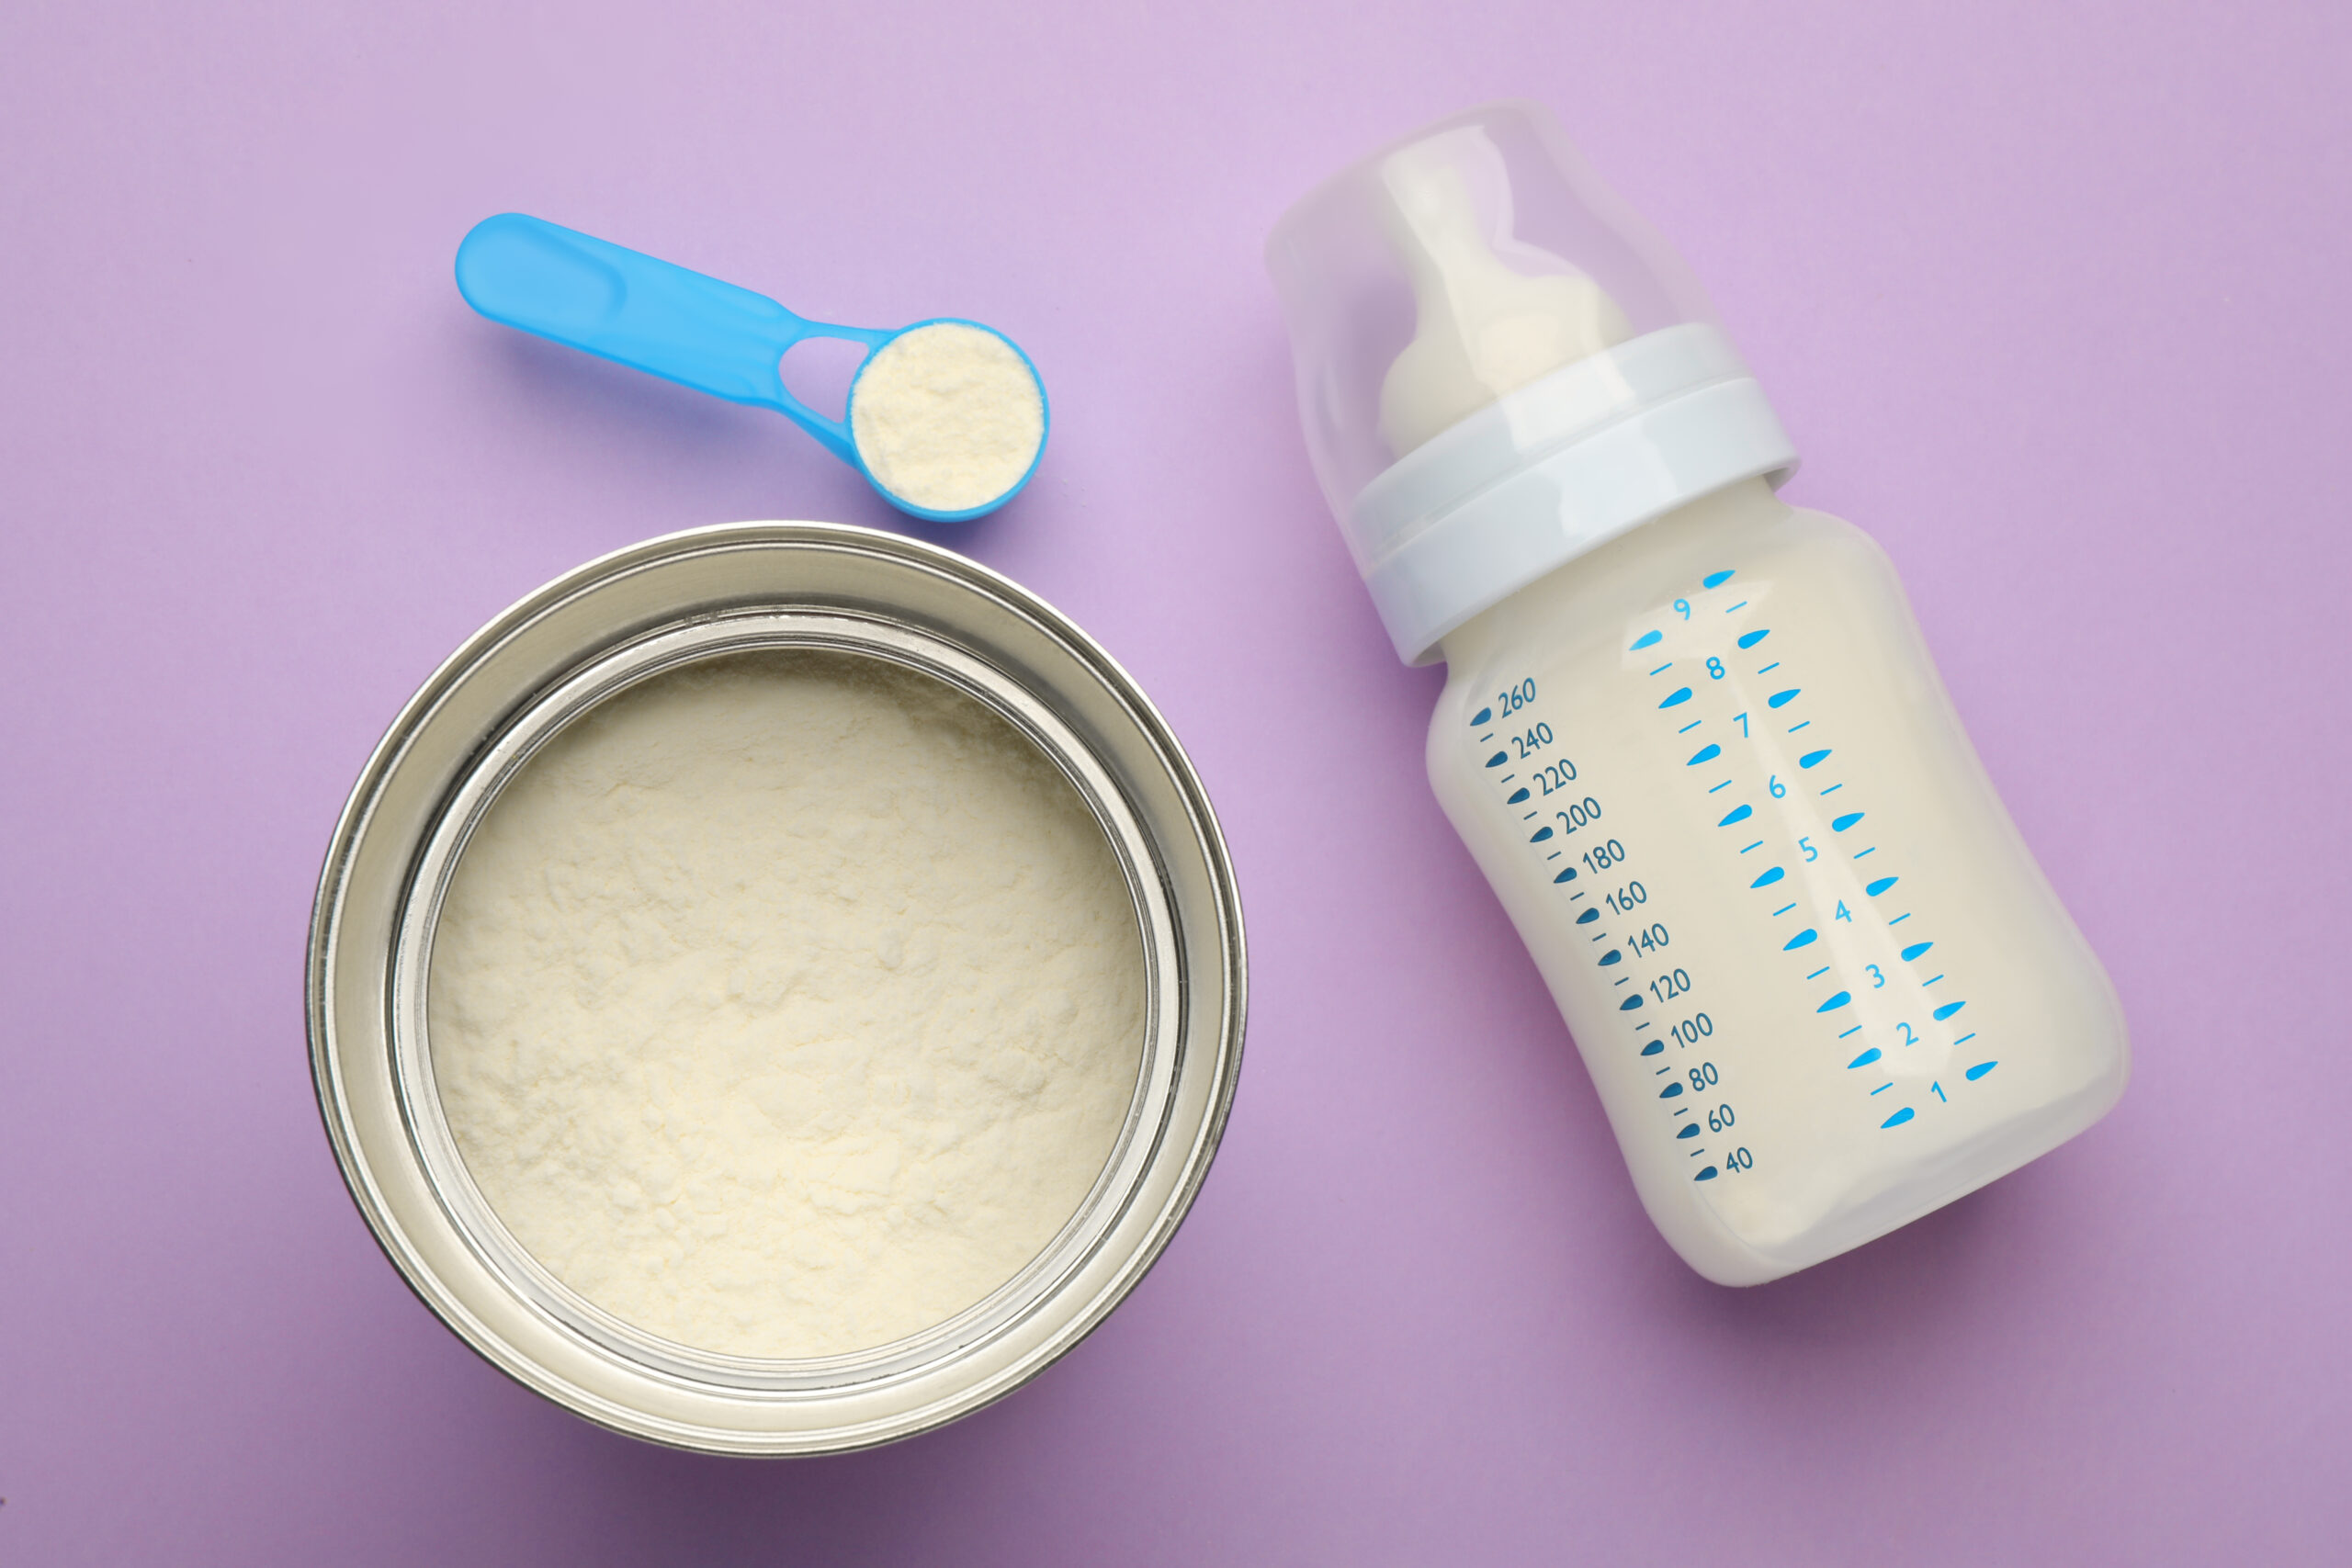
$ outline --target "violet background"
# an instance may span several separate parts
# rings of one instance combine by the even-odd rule
[[[2351,1484],[2352,1056],[2346,1052],[2346,414],[2352,412],[2352,14],[2335,5],[1585,4],[1585,0],[771,5],[14,5],[0,20],[0,1562],[2315,1562],[2345,1561]],[[775,516],[906,525],[787,424],[526,340],[470,316],[448,275],[465,228],[510,208],[541,214],[862,324],[956,313],[1002,325],[1035,355],[1055,399],[1054,443],[1028,495],[979,526],[931,531],[1066,608],[1136,673],[1183,735],[1227,825],[1250,924],[1254,1009],[1236,1115],[1206,1190],[1160,1266],[1101,1331],[1012,1401],[918,1441],[834,1461],[732,1462],[668,1452],[597,1431],[493,1373],[409,1296],[347,1201],[311,1102],[300,997],[309,899],[337,808],[382,728],[443,655],[512,599],[594,554],[681,525]],[[1882,1242],[1776,1285],[1735,1293],[1691,1276],[1642,1217],[1586,1077],[1519,943],[1427,794],[1419,743],[1439,676],[1395,664],[1308,474],[1261,242],[1287,201],[1380,140],[1503,95],[1546,101],[1601,172],[1687,254],[1807,457],[1791,497],[1859,520],[1892,551],[1994,778],[2118,986],[2134,1030],[2136,1081],[2107,1122],[2040,1163]]]

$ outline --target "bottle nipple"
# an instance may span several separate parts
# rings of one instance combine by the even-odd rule
[[[1417,303],[1417,334],[1386,372],[1380,398],[1380,430],[1397,458],[1469,415],[1541,377],[1631,338],[1633,326],[1622,310],[1594,281],[1579,273],[1525,275],[1506,264],[1490,244],[1464,171],[1443,149],[1425,143],[1396,152],[1381,168],[1386,229],[1409,272]]]

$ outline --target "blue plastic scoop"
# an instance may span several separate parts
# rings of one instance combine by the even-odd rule
[[[936,522],[969,520],[999,508],[1025,485],[1042,452],[1049,422],[1044,389],[1032,363],[1008,337],[978,323],[941,317],[892,332],[807,321],[765,296],[524,214],[503,214],[481,221],[461,242],[456,259],[457,286],[469,305],[489,319],[733,401],[767,407],[786,414],[901,510]],[[828,418],[802,403],[783,384],[778,367],[786,350],[812,336],[842,339],[866,346],[841,420]]]

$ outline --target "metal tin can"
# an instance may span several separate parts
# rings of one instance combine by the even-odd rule
[[[393,1263],[430,1308],[488,1360],[535,1391],[612,1429],[685,1449],[740,1454],[809,1454],[873,1446],[939,1426],[1007,1394],[1082,1338],[1140,1280],[1181,1223],[1214,1155],[1229,1108],[1242,1045],[1247,964],[1231,863],[1204,791],[1169,728],[1130,678],[1069,620],[1007,580],[952,553],[900,536],[834,524],[774,523],[707,527],[654,539],[591,562],[534,593],[492,622],[447,660],[404,709],[366,767],[337,826],[313,909],[308,972],[309,1048],[323,1121],[355,1201]],[[653,1337],[605,1313],[558,1281],[508,1234],[468,1175],[435,1091],[425,1030],[425,981],[435,919],[466,836],[537,747],[597,702],[683,662],[755,649],[820,649],[883,660],[944,680],[1008,719],[1059,767],[1089,805],[1125,871],[1143,942],[1147,1029],[1136,1092],[1114,1152],[1089,1196],[1045,1251],[990,1296],[944,1324],[865,1352],[805,1360],[763,1360],[708,1353]]]

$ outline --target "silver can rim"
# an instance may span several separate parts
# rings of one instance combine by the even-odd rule
[[[1067,616],[1004,576],[938,547],[878,530],[818,521],[715,525],[662,536],[589,560],[521,599],[461,644],[405,705],[363,768],[332,837],[313,907],[306,977],[306,1011],[312,1076],[322,1121],[354,1203],[403,1281],[451,1330],[510,1378],[601,1426],[654,1442],[696,1451],[759,1455],[840,1452],[895,1441],[953,1421],[1009,1394],[1083,1340],[1148,1272],[1188,1213],[1222,1137],[1237,1081],[1246,1018],[1246,950],[1238,893],[1227,849],[1204,787],[1165,719],[1124,669]],[[649,1385],[644,1401],[582,1383],[594,1358],[548,1346],[451,1283],[450,1235],[419,1235],[418,1170],[404,1170],[363,1085],[386,1071],[397,1044],[388,1006],[379,1009],[381,1039],[353,1039],[351,1001],[337,989],[355,876],[379,885],[387,854],[410,877],[456,786],[438,791],[411,841],[370,844],[370,833],[412,749],[461,686],[503,649],[615,582],[685,561],[776,560],[797,551],[901,573],[1001,618],[1091,682],[1084,694],[1150,765],[1143,784],[1175,807],[1161,849],[1182,852],[1182,880],[1193,890],[1178,984],[1208,991],[1174,1043],[1193,1072],[1183,1103],[1163,1111],[1156,1134],[1152,1193],[1067,1314],[1012,1353],[975,1367],[972,1378],[899,1378],[899,1399],[826,1425],[823,1393],[783,1387],[742,1398],[765,1406],[748,1426],[712,1417],[707,1391]],[[753,592],[737,608],[837,608],[838,600]],[[1032,670],[1024,677],[1040,699],[1072,699],[1070,689],[1037,685]],[[665,613],[673,623],[708,615],[707,607],[686,604]],[[569,665],[576,673],[597,651],[582,646]],[[403,908],[413,891],[403,886],[390,903]],[[869,604],[864,612],[888,618],[889,605]],[[773,1424],[786,1407],[798,1426]],[[390,983],[390,952],[379,954]]]

